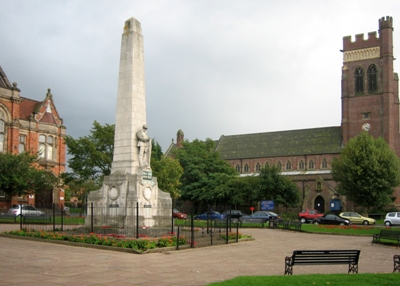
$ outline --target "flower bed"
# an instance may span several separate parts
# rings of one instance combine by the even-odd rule
[[[170,236],[170,235],[152,239],[148,238],[134,239],[129,239],[122,235],[110,234],[104,235],[91,233],[88,235],[69,235],[57,232],[37,231],[33,230],[29,231],[25,230],[19,230],[17,231],[13,231],[5,232],[6,234],[29,237],[53,240],[67,241],[71,242],[92,244],[97,245],[101,245],[114,247],[129,248],[142,252],[152,249],[159,248],[176,246],[178,242],[180,246],[188,244],[187,240],[181,236],[178,240],[176,236]]]

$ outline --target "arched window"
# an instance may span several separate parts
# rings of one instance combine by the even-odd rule
[[[257,162],[256,166],[255,167],[256,172],[260,172],[261,167],[260,163]]]
[[[302,159],[299,163],[299,168],[300,170],[304,170],[305,168],[305,164],[303,160]]]
[[[236,171],[239,173],[241,173],[241,169],[239,164],[237,164],[236,167]]]
[[[249,172],[249,168],[248,164],[245,164],[244,168],[244,172],[247,173]]]
[[[355,82],[355,92],[363,92],[363,80],[364,72],[362,68],[361,67],[357,67],[354,74]]]
[[[314,169],[314,164],[313,160],[310,160],[308,164],[308,168],[310,169]]]
[[[5,123],[1,118],[0,120],[0,152],[4,152],[5,133]]]
[[[368,90],[372,92],[376,91],[377,89],[377,72],[376,67],[373,63],[372,65],[370,65],[367,72],[368,76]]]
[[[291,170],[292,169],[292,165],[290,161],[287,161],[286,166],[286,170]]]
[[[323,159],[322,164],[322,168],[324,169],[328,168],[328,164],[326,159]]]
[[[270,164],[269,166],[269,162],[266,162],[265,164],[265,168],[269,168]]]
[[[282,165],[280,161],[277,163],[277,166],[280,171],[281,169],[282,171]]]

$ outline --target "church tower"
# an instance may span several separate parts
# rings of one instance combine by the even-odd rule
[[[398,75],[393,70],[393,63],[394,59],[393,50],[393,18],[388,16],[379,19],[379,35],[375,32],[368,32],[368,39],[364,39],[364,34],[356,34],[355,41],[351,41],[351,36],[347,36],[343,38],[343,56],[342,79],[342,127],[343,143],[347,144],[348,140],[363,131],[367,131],[375,137],[382,136],[400,158],[399,131],[399,108],[398,85]]]

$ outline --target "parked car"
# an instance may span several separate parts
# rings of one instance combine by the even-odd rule
[[[371,224],[372,225],[376,223],[375,219],[370,218],[362,216],[359,214],[355,212],[343,212],[338,215],[341,217],[350,220],[351,223],[354,224],[360,224],[367,225]]]
[[[386,226],[399,225],[400,225],[400,212],[389,212],[391,213],[387,213],[385,218],[384,223]]]
[[[326,214],[322,216],[315,219],[314,219],[312,223],[316,225],[320,224],[339,225],[349,225],[351,224],[350,220],[342,218],[336,215],[332,214]]]
[[[298,217],[300,222],[305,223],[312,221],[317,218],[323,216],[323,214],[318,211],[314,209],[305,209],[300,212],[299,211]]]
[[[188,215],[187,214],[180,211],[176,209],[173,209],[173,218],[182,219],[187,219]]]
[[[232,221],[233,222],[237,222],[242,216],[247,215],[243,211],[239,210],[225,210],[223,213],[224,216],[229,219],[229,217]]]
[[[265,223],[266,221],[275,220],[279,219],[279,215],[273,212],[269,211],[257,211],[250,215],[245,215],[241,216],[239,220],[240,220],[241,223]]]
[[[219,220],[225,219],[225,216],[219,212],[218,211],[214,211],[210,210],[212,211],[208,211],[202,214],[195,215],[194,218],[196,220],[212,220],[221,219]]]
[[[44,216],[45,214],[44,212],[39,210],[32,206],[26,205],[12,205],[12,206],[8,211],[7,213],[11,215],[20,216]],[[22,207],[22,211],[21,213],[21,209]]]

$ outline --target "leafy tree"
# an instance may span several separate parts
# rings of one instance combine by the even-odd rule
[[[161,146],[160,145],[157,141],[153,140],[150,142],[152,143],[151,158],[151,166],[153,165],[153,161],[159,161],[161,160],[163,155]]]
[[[45,170],[39,168],[38,161],[38,156],[35,154],[30,154],[26,152],[17,155],[9,153],[0,153],[0,189],[10,196],[35,193],[45,190],[53,189],[53,188],[57,182],[57,178]]]
[[[239,205],[248,204],[253,204],[257,201],[257,192],[259,184],[259,178],[256,176],[248,176],[244,177],[236,177],[230,180],[228,184],[229,188],[226,197],[226,201],[235,206]]]
[[[73,174],[70,175],[83,181],[92,180],[96,182],[101,181],[103,177],[110,174],[112,161],[113,157],[114,141],[115,125],[106,124],[103,126],[94,120],[93,127],[90,131],[90,135],[75,139],[70,136],[66,136],[65,140],[68,150],[68,154],[72,155],[72,158],[68,160],[69,167],[73,170]]]
[[[180,179],[183,173],[183,170],[181,166],[178,161],[169,157],[159,160],[152,159],[152,166],[153,174],[157,179],[159,188],[163,191],[167,192],[171,194],[171,198],[175,201],[181,196],[179,188],[181,184]]]
[[[183,148],[176,149],[173,156],[178,160],[184,171],[184,172],[181,178],[182,187],[181,187],[183,199],[188,199],[197,202],[202,201],[210,203],[214,203],[219,201],[223,198],[229,181],[236,176],[236,172],[227,162],[220,158],[220,154],[216,152],[213,140],[209,139],[202,141],[197,139],[192,142],[184,141],[183,144]]]
[[[274,200],[276,204],[280,204],[287,208],[288,207],[294,207],[298,205],[300,198],[298,190],[296,185],[288,178],[280,174],[280,167],[275,165],[271,166],[267,165],[261,169],[259,179],[259,187],[258,200],[268,199],[269,200]]]
[[[333,177],[337,183],[337,188],[340,193],[352,201],[368,210],[373,207],[381,207],[386,206],[392,202],[393,189],[400,184],[400,163],[399,159],[382,137],[374,139],[368,132],[362,132],[361,134],[349,140],[348,144],[342,151],[339,159],[335,158],[332,163],[332,171]]]

